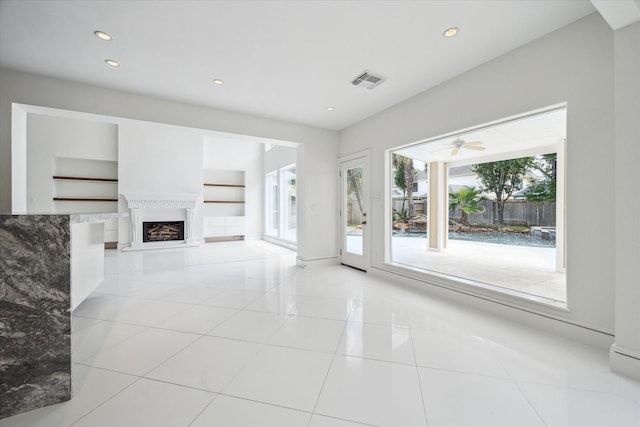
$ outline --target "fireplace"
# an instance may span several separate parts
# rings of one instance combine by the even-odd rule
[[[143,242],[179,241],[184,240],[184,235],[185,225],[184,221],[173,221],[151,222],[143,221],[142,234]]]
[[[196,193],[121,193],[126,200],[130,215],[130,233],[131,243],[122,243],[122,250],[141,250],[174,247],[182,247],[199,246],[194,237],[194,214],[198,200],[203,195]],[[151,228],[153,234],[149,234],[150,226],[165,224],[162,228]],[[174,230],[177,226],[179,231]]]

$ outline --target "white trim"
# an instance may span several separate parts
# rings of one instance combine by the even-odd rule
[[[392,159],[393,154],[406,148],[439,141],[443,139],[484,129],[498,127],[515,121],[524,120],[555,111],[569,111],[566,102],[483,124],[385,150],[387,155],[385,169],[387,176],[387,184],[385,202],[385,266],[377,268],[387,269],[397,274],[406,274],[411,277],[467,294],[502,302],[504,298],[492,295],[503,294],[509,300],[508,304],[518,305],[523,300],[527,306],[532,305],[567,311],[571,297],[570,289],[566,281],[567,302],[563,303],[542,297],[533,296],[529,298],[522,297],[511,291],[496,285],[491,289],[472,280],[434,271],[426,271],[419,267],[398,263],[393,261],[391,214],[392,199],[391,188],[393,188]],[[480,156],[452,162],[437,160],[433,162],[424,161],[429,165],[438,163],[437,181],[443,180],[444,186],[438,185],[435,189],[436,193],[427,198],[427,211],[430,218],[429,232],[439,240],[433,243],[429,237],[428,251],[439,251],[447,247],[448,237],[448,189],[447,181],[449,168],[481,162],[497,161],[553,152],[557,153],[556,212],[556,247],[555,268],[558,273],[566,272],[566,213],[565,182],[567,137],[565,131],[565,138],[553,144],[485,156]],[[431,206],[434,202],[439,204],[444,197],[443,210],[438,209],[437,213],[432,212]],[[434,233],[434,229],[437,231],[444,230],[444,236]],[[431,174],[433,169],[429,167],[429,181],[433,182]],[[430,185],[430,193],[434,192]],[[441,171],[440,165],[444,165]]]
[[[518,305],[506,298],[499,299],[498,293],[481,295],[474,289],[472,293],[461,289],[451,288],[438,282],[410,276],[387,268],[372,266],[369,273],[392,280],[397,285],[413,289],[424,294],[442,298],[469,306],[487,313],[491,313],[509,320],[514,321],[593,346],[604,350],[609,349],[613,341],[613,331],[602,330],[592,326],[562,318],[560,314],[567,311],[546,306],[547,312],[541,310],[544,306],[537,304],[528,307],[524,304]]]
[[[190,209],[195,209],[197,200],[200,196],[200,194],[194,193],[121,193],[124,198],[125,198],[130,209],[138,209],[142,208],[147,209],[173,209],[177,208]]]
[[[328,266],[339,265],[339,257],[333,257],[313,259],[304,259],[298,256],[296,258],[296,266],[304,268]]]
[[[297,251],[297,246],[296,242],[288,240],[277,238],[273,236],[265,235],[263,235],[262,238],[258,237],[257,236],[257,240],[263,240],[276,245],[287,248],[292,250]]]
[[[640,354],[629,350],[621,348],[614,343],[611,345],[609,355],[610,367],[612,371],[620,374],[640,381]]]
[[[615,343],[611,346],[611,351],[615,351],[617,353],[633,358],[638,359],[640,362],[640,352],[631,349],[626,347],[621,346]]]
[[[365,157],[370,159],[371,155],[371,149],[366,149],[361,151],[343,156],[338,159],[339,163]]]
[[[371,265],[371,241],[372,234],[371,207],[371,149],[366,149],[361,151],[340,157],[338,160],[338,170],[340,175],[337,181],[338,189],[337,187],[338,207],[339,211],[337,216],[340,245],[339,243],[340,255],[338,258],[341,262],[346,249],[345,244],[346,240],[345,231],[343,228],[343,221],[340,213],[343,208],[343,199],[345,196],[343,193],[343,181],[345,178],[341,176],[343,168],[343,164],[345,163],[362,159],[362,164],[365,171],[365,180],[363,180],[363,187],[364,207],[366,212],[369,216],[365,219],[367,227],[363,229],[363,250],[362,259],[363,265],[353,266],[352,267],[368,271]]]
[[[156,121],[143,120],[114,116],[70,110],[18,103],[11,104],[16,108],[18,108],[26,113],[46,115],[56,117],[79,119],[103,123],[116,124],[147,123],[160,124],[167,127],[189,132],[194,132],[200,135],[219,137],[227,139],[257,142],[265,144],[269,143],[274,145],[292,147],[299,147],[303,143],[292,141],[275,139],[257,136],[213,130],[209,129],[178,125]]]
[[[561,103],[511,116],[504,118],[488,122],[481,125],[473,126],[427,138],[391,148],[389,151],[393,152],[407,148],[412,146],[430,142],[472,132],[523,119],[528,117],[546,113],[562,109],[567,109],[567,102]]]
[[[194,211],[196,207],[196,203],[201,194],[193,193],[121,193],[125,200],[130,211],[131,227],[131,244],[127,247],[121,249],[125,251],[132,250],[140,250],[173,247],[198,246],[200,245],[194,241]],[[142,224],[146,213],[152,209],[184,209],[185,215],[184,240],[180,241],[156,242],[142,242]]]
[[[27,111],[19,104],[13,103],[12,107],[11,122],[12,120],[11,139],[11,184],[12,188],[11,195],[11,210],[13,214],[24,214],[28,212],[27,205]]]

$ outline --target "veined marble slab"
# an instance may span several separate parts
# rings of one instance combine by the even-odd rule
[[[94,222],[105,221],[113,219],[118,219],[122,217],[127,217],[130,215],[127,213],[93,213],[89,214],[70,214],[70,219],[72,224],[79,223],[85,223]]]
[[[69,215],[0,215],[0,419],[33,409],[71,399],[70,286],[70,247],[71,235]]]

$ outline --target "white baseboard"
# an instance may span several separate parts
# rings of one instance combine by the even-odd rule
[[[640,359],[625,353],[629,353],[624,349],[618,348],[615,343],[610,347],[609,358],[611,371],[640,381]]]
[[[295,243],[290,242],[271,237],[272,236],[268,236],[264,235],[266,236],[262,236],[262,240],[277,245],[293,250],[297,250],[297,244]]]
[[[324,266],[339,265],[339,257],[334,257],[315,259],[304,259],[300,257],[296,257],[296,266],[304,268],[319,267]]]
[[[547,314],[540,314],[501,302],[437,286],[424,281],[379,268],[371,268],[369,272],[393,281],[394,283],[450,301],[458,303],[520,323],[560,336],[605,350],[609,349],[614,340],[612,334],[598,331],[588,327],[567,322],[560,319],[554,318]]]
[[[130,243],[118,243],[118,251],[142,251],[147,250],[170,249],[180,248],[195,247],[199,247],[204,245],[204,240],[197,239],[196,241],[195,238],[192,242],[188,243],[184,241],[175,242],[159,242],[145,243],[141,245],[136,247],[132,247]]]

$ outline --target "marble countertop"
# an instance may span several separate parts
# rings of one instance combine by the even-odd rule
[[[71,224],[78,223],[85,223],[105,221],[109,220],[129,217],[129,212],[122,212],[120,213],[114,212],[112,213],[26,213],[10,214],[0,213],[0,217],[10,217],[33,216],[43,216],[47,217],[62,216],[69,217]]]
[[[84,223],[105,221],[129,216],[129,213],[91,213],[89,214],[69,214],[71,223]]]

